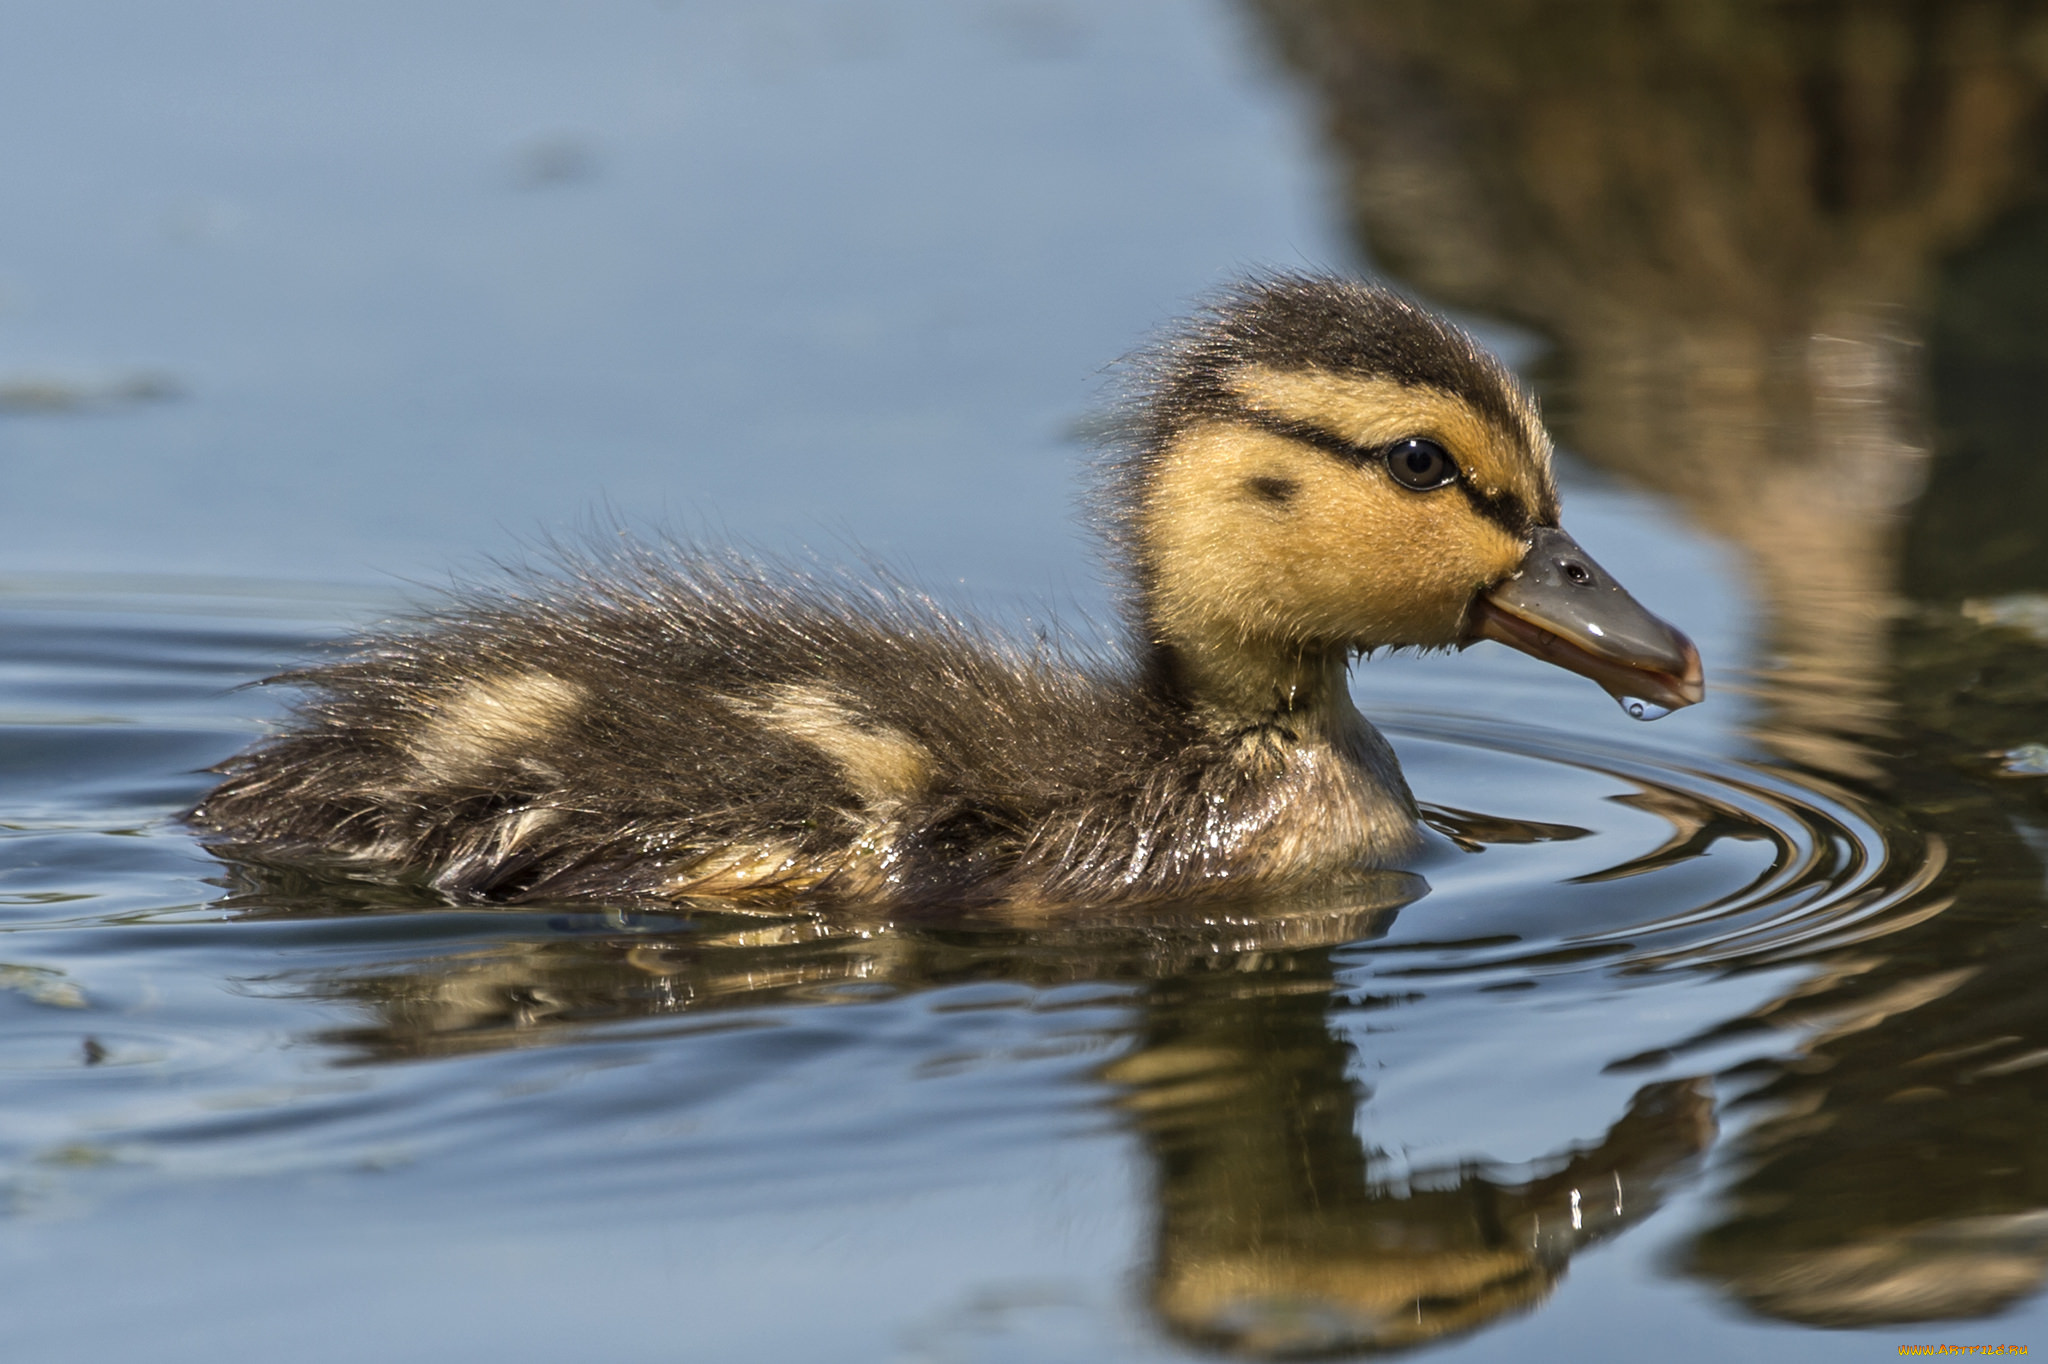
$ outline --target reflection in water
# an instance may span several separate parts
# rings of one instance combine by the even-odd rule
[[[1162,1326],[1188,1343],[1263,1357],[1414,1345],[1476,1329],[1541,1303],[1580,1248],[1643,1219],[1714,1136],[1709,1090],[1670,1051],[1615,1057],[1617,1069],[1652,1068],[1617,1121],[1597,1116],[1540,1159],[1513,1167],[1460,1159],[1434,1164],[1360,1134],[1374,1097],[1357,1076],[1390,1063],[1364,1046],[1383,1010],[1402,1009],[1411,1031],[1421,1004],[1576,978],[1597,998],[1613,975],[1675,975],[1881,942],[1940,907],[1927,888],[1944,866],[1939,848],[1870,803],[1737,764],[1682,765],[1490,722],[1394,712],[1388,726],[1428,766],[1449,752],[1491,764],[1535,762],[1541,788],[1651,818],[1623,832],[1444,808],[1430,814],[1461,846],[1422,911],[1431,927],[1459,921],[1461,870],[1479,867],[1479,900],[1500,899],[1503,874],[1517,902],[1512,931],[1442,942],[1390,934],[1402,909],[1431,889],[1417,875],[1395,872],[1321,899],[1102,908],[1075,922],[893,917],[843,907],[769,915],[703,904],[509,916],[510,939],[352,968],[272,976],[265,988],[348,1007],[355,1019],[319,1035],[353,1064],[441,1059],[576,1042],[603,1027],[690,1032],[788,1022],[790,1012],[1002,981],[1048,991],[1083,982],[1114,988],[1124,1017],[1089,1048],[1120,1053],[1096,1074],[1121,1125],[1135,1135],[1151,1175],[1154,1234],[1144,1296]],[[246,920],[409,912],[429,902],[403,887],[316,880],[298,872],[241,868],[221,907]],[[1585,870],[1551,890],[1515,871],[1509,850],[1563,845]],[[1546,893],[1565,913],[1542,929]],[[1593,901],[1608,886],[1621,892],[1606,911]]]
[[[1260,1356],[1411,1345],[1467,1331],[1542,1302],[1575,1251],[1640,1219],[1657,1206],[1662,1179],[1705,1147],[1712,1136],[1711,1103],[1703,1089],[1682,1081],[1648,1085],[1606,1136],[1588,1147],[1559,1152],[1542,1173],[1496,1173],[1472,1166],[1375,1178],[1375,1156],[1356,1134],[1357,1091],[1345,1081],[1352,1048],[1328,1033],[1322,956],[1302,953],[1273,973],[1164,982],[1145,993],[1138,1049],[1110,1069],[1152,1156],[1159,1218],[1149,1292],[1162,1321],[1185,1338]]]
[[[1813,1033],[1791,1059],[1731,1072],[1742,1171],[1686,1264],[1755,1311],[1798,1321],[1842,1325],[1983,1314],[2039,1287],[2048,1268],[2048,1008],[2040,993],[2048,799],[1997,757],[2048,737],[2048,649],[2039,635],[1984,622],[2024,620],[2011,594],[2048,588],[2048,463],[2039,456],[2048,381],[2048,219],[2039,208],[2048,8],[1998,0],[1778,5],[1753,0],[1637,5],[1540,0],[1442,6],[1422,0],[1247,0],[1321,101],[1363,239],[1394,274],[1436,300],[1519,319],[1557,341],[1548,384],[1561,436],[1596,463],[1661,492],[1739,550],[1754,582],[1761,650],[1755,739],[1781,762],[1871,791],[1949,849],[1948,910],[1881,942],[1812,957],[1818,974],[1796,994],[1699,1040],[1786,1026]]]
[[[1192,1342],[1268,1357],[1399,1346],[1463,1332],[1542,1301],[1579,1248],[1620,1230],[1656,1208],[1663,1184],[1712,1139],[1711,1099],[1692,1081],[1648,1083],[1605,1136],[1523,1171],[1471,1166],[1390,1174],[1357,1133],[1356,1053],[1329,1023],[1339,973],[1331,947],[1376,939],[1424,886],[1409,874],[1387,873],[1377,883],[1323,903],[1165,908],[1064,929],[950,922],[942,926],[830,917],[746,915],[712,903],[674,913],[615,912],[606,931],[546,936],[356,973],[297,978],[296,991],[366,1009],[367,1020],[323,1035],[359,1061],[413,1060],[567,1041],[594,1025],[640,1019],[742,1016],[997,979],[1040,987],[1103,981],[1130,986],[1127,1045],[1101,1076],[1149,1156],[1158,1220],[1147,1295],[1164,1326]],[[335,890],[286,873],[242,871],[226,906],[253,917],[411,908],[404,892],[363,886],[351,906]]]

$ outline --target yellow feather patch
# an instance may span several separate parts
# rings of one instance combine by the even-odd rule
[[[1299,651],[1321,647],[1439,646],[1455,643],[1472,595],[1515,570],[1524,550],[1519,540],[1477,513],[1454,488],[1420,494],[1401,488],[1377,470],[1359,469],[1284,436],[1223,422],[1191,427],[1160,455],[1139,516],[1144,555],[1153,574],[1155,620],[1170,640],[1228,651],[1249,646]],[[1297,490],[1280,506],[1247,487],[1253,479],[1286,480]]]
[[[664,888],[669,895],[742,896],[751,892],[800,890],[819,879],[822,873],[803,862],[793,844],[779,841],[734,845],[701,858],[671,878]]]
[[[1176,646],[1213,702],[1224,707],[1267,707],[1276,691],[1288,706],[1335,653],[1380,647],[1445,646],[1458,642],[1475,594],[1515,571],[1526,548],[1518,537],[1479,511],[1457,486],[1421,492],[1400,486],[1375,462],[1354,462],[1274,430],[1221,417],[1185,427],[1155,458],[1136,513],[1140,555],[1148,573],[1150,618],[1162,641]],[[1248,408],[1264,416],[1308,425],[1369,449],[1417,435],[1440,442],[1459,465],[1462,479],[1482,494],[1513,497],[1542,518],[1554,509],[1549,443],[1530,408],[1522,432],[1505,432],[1464,400],[1436,389],[1324,372],[1251,367],[1231,383]]]
[[[814,747],[831,759],[865,807],[872,809],[900,804],[916,797],[928,787],[933,772],[930,752],[903,731],[861,719],[844,698],[825,688],[792,684],[772,688],[765,702],[739,703],[777,731]]]
[[[472,681],[434,702],[419,731],[411,737],[409,747],[420,770],[431,779],[448,785],[474,780],[508,758],[535,747],[561,730],[584,708],[588,694],[583,686],[545,673],[536,672]]]

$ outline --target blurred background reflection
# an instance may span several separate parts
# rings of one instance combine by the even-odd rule
[[[1317,96],[1359,237],[1390,273],[1428,298],[1527,324],[1556,343],[1539,374],[1563,442],[1604,468],[1674,499],[1697,524],[1736,548],[1759,618],[1756,739],[1784,764],[1886,792],[1950,845],[1955,906],[1873,954],[1830,962],[1822,977],[1733,1027],[1774,1025],[1801,1011],[1830,1020],[1794,1060],[1755,1067],[1740,1103],[1771,1114],[1746,1132],[1724,1219],[1697,1240],[1686,1266],[1756,1311],[1826,1326],[1978,1315],[2037,1288],[2048,1269],[2048,1150],[2033,1133],[2048,1100],[2048,1009],[2040,1001],[2044,805],[2038,783],[2013,779],[2048,727],[2047,582],[2048,211],[2042,205],[2048,12],[2026,3],[1579,3],[1524,0],[1445,6],[1399,0],[1253,0],[1276,43]]]

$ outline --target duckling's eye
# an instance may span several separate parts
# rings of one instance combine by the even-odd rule
[[[1415,437],[1399,441],[1386,452],[1387,469],[1395,480],[1407,488],[1418,491],[1439,488],[1455,480],[1459,471],[1442,445],[1428,439]]]

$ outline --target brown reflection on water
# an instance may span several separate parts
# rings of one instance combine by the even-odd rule
[[[1791,1058],[1723,1076],[1745,1121],[1722,1219],[1691,1247],[1686,1268],[1760,1314],[1840,1325],[1980,1315],[2041,1287],[2048,1263],[2048,934],[2046,781],[1999,775],[1996,754],[2048,740],[2048,629],[2026,633],[2023,594],[2048,587],[2048,231],[2041,134],[2048,111],[2048,6],[1992,0],[1787,4],[1750,0],[1468,0],[1245,0],[1322,109],[1362,240],[1392,274],[1436,301],[1524,322],[1556,342],[1542,378],[1560,436],[1589,460],[1671,500],[1731,547],[1751,580],[1760,650],[1753,734],[1767,753],[1891,801],[1949,848],[1948,911],[1854,954],[1820,958],[1807,988],[1714,1035],[1780,1028],[1803,1040]]]
[[[1086,982],[1124,986],[1120,1056],[1099,1071],[1112,1109],[1137,1137],[1150,1167],[1155,1233],[1142,1291],[1162,1328],[1188,1343],[1258,1357],[1300,1357],[1408,1346],[1464,1333],[1541,1303],[1579,1250],[1644,1218],[1713,1137],[1712,1102],[1692,1079],[1646,1083],[1613,1126],[1528,1167],[1459,1166],[1386,1175],[1387,1159],[1358,1136],[1357,1055],[1330,1020],[1340,994],[1333,948],[1381,937],[1403,906],[1426,889],[1414,876],[1393,873],[1323,902],[1120,910],[1082,925],[916,924],[861,919],[842,908],[820,916],[754,917],[710,903],[652,930],[622,911],[617,933],[553,934],[356,972],[301,977],[288,989],[357,1007],[363,1021],[319,1035],[357,1063],[445,1058],[570,1041],[597,1025],[670,1018],[695,1024],[998,980],[1048,988]],[[243,868],[223,908],[251,917],[418,908],[406,893],[360,886],[361,904],[344,903],[335,884]]]
[[[1378,1156],[1354,1130],[1362,1093],[1346,1079],[1353,1051],[1326,1026],[1328,977],[1319,958],[1303,956],[1278,980],[1201,977],[1162,982],[1146,991],[1137,1050],[1108,1069],[1152,1156],[1158,1212],[1149,1294],[1160,1319],[1183,1339],[1262,1357],[1404,1347],[1461,1334],[1542,1303],[1576,1252],[1653,1212],[1665,1179],[1705,1148],[1715,1128],[1705,1089],[1685,1081],[1647,1084],[1604,1137],[1557,1154],[1537,1171],[1497,1171],[1473,1167],[1412,1173],[1398,1183],[1373,1175]]]

